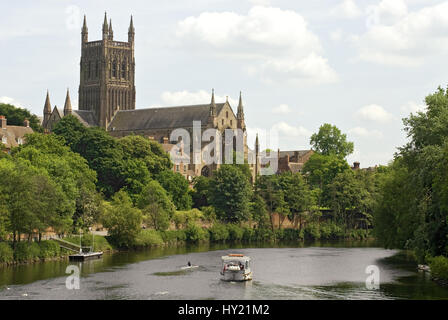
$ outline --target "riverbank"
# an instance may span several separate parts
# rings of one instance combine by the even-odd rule
[[[94,241],[94,250],[106,253],[112,253],[122,251],[129,251],[155,247],[173,246],[202,243],[244,243],[248,244],[269,242],[274,243],[302,243],[306,241],[329,240],[366,240],[371,238],[368,230],[351,230],[344,232],[336,226],[331,224],[311,225],[301,229],[279,229],[275,230],[264,228],[255,229],[231,224],[215,223],[211,228],[203,228],[195,224],[190,224],[186,228],[178,230],[158,231],[150,229],[142,230],[136,237],[132,246],[125,248],[116,246],[112,237],[95,235],[93,240],[90,236],[81,237],[82,247],[91,247]],[[60,247],[55,241],[49,240],[39,242],[30,242],[24,241],[16,243],[15,250],[11,242],[0,242],[0,266],[16,265],[67,259],[71,252]],[[80,238],[76,236],[70,236],[63,239],[76,245],[80,245]]]

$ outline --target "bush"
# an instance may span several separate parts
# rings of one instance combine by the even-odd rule
[[[42,259],[57,257],[60,255],[60,248],[58,244],[54,241],[48,240],[50,241],[41,241],[39,245],[40,247],[40,252],[39,257]]]
[[[430,259],[430,267],[431,273],[434,278],[440,278],[438,279],[448,280],[448,258],[447,258],[443,256],[439,256]]]
[[[319,225],[316,223],[310,223],[305,226],[305,239],[310,240],[316,240],[320,239],[321,235]]]
[[[148,230],[142,230],[137,236],[135,240],[135,246],[150,247],[155,246],[159,246],[164,244],[164,241],[161,235],[158,231],[150,229],[146,229]]]
[[[4,242],[0,242],[0,263],[9,263],[13,262],[14,258],[14,253],[11,247],[8,243]]]
[[[40,255],[40,248],[38,244],[33,242],[32,243],[28,242],[18,242],[14,251],[14,259],[19,262],[30,262],[34,261],[38,259]]]
[[[181,242],[186,240],[186,235],[184,230],[169,230],[165,231],[161,231],[159,232],[162,238],[165,243],[172,243]]]
[[[294,229],[284,229],[284,231],[281,240],[288,241],[298,241],[303,240],[303,232],[300,231],[302,230]]]
[[[185,231],[186,235],[186,240],[190,242],[197,242],[209,239],[209,232],[201,227],[194,223],[190,223]]]
[[[255,233],[253,239],[256,241],[273,241],[274,239],[274,233],[271,229],[263,228],[257,228],[256,230],[255,228]]]
[[[247,227],[243,227],[244,232],[243,233],[243,240],[246,241],[252,241],[254,239],[255,235],[255,230],[253,228]]]
[[[245,230],[241,227],[237,225],[233,224],[228,224],[227,227],[229,236],[229,240],[236,241],[240,241],[243,239]]]
[[[219,223],[215,223],[209,230],[211,240],[216,242],[223,241],[227,240],[229,237],[229,231],[226,225]]]

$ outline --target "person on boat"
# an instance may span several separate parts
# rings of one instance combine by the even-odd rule
[[[189,268],[190,266],[191,268],[191,262],[189,260],[187,264]]]

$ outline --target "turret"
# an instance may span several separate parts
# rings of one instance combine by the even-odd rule
[[[237,111],[237,118],[238,128],[243,129],[244,131],[245,127],[244,112],[244,111],[242,99],[242,94],[240,90],[239,103]]]
[[[52,113],[50,99],[49,95],[49,91],[47,90],[46,100],[45,101],[43,113],[44,117],[42,125],[45,128],[49,119],[50,119],[51,113]]]
[[[110,18],[109,29],[109,34],[108,39],[112,41],[113,41],[113,36],[114,38],[112,25],[112,21]]]
[[[103,40],[107,40],[108,39],[109,29],[107,19],[107,13],[105,12],[104,20],[103,25],[103,30],[102,28],[103,34]]]
[[[86,15],[84,15],[84,19],[82,31],[82,42],[83,44],[88,42],[88,31],[86,19]]]
[[[214,89],[212,89],[212,94],[211,101],[210,105],[208,122],[209,126],[214,127],[216,127],[216,117],[217,113],[215,101]]]
[[[70,114],[72,114],[72,109],[70,96],[69,91],[69,89],[67,89],[67,93],[64,108],[64,116],[66,116]]]
[[[128,36],[128,42],[133,44],[135,39],[135,30],[133,22],[133,17],[131,14],[130,27],[129,25]]]

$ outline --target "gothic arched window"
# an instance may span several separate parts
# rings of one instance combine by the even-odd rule
[[[121,77],[124,79],[126,79],[126,64],[124,61],[122,64],[121,73],[122,73]]]
[[[117,76],[117,63],[118,62],[114,61],[112,67],[112,77],[116,78]]]
[[[91,77],[91,61],[88,62],[87,71],[87,79],[90,79]]]
[[[95,77],[98,78],[99,76],[99,62],[97,59],[95,67]]]

